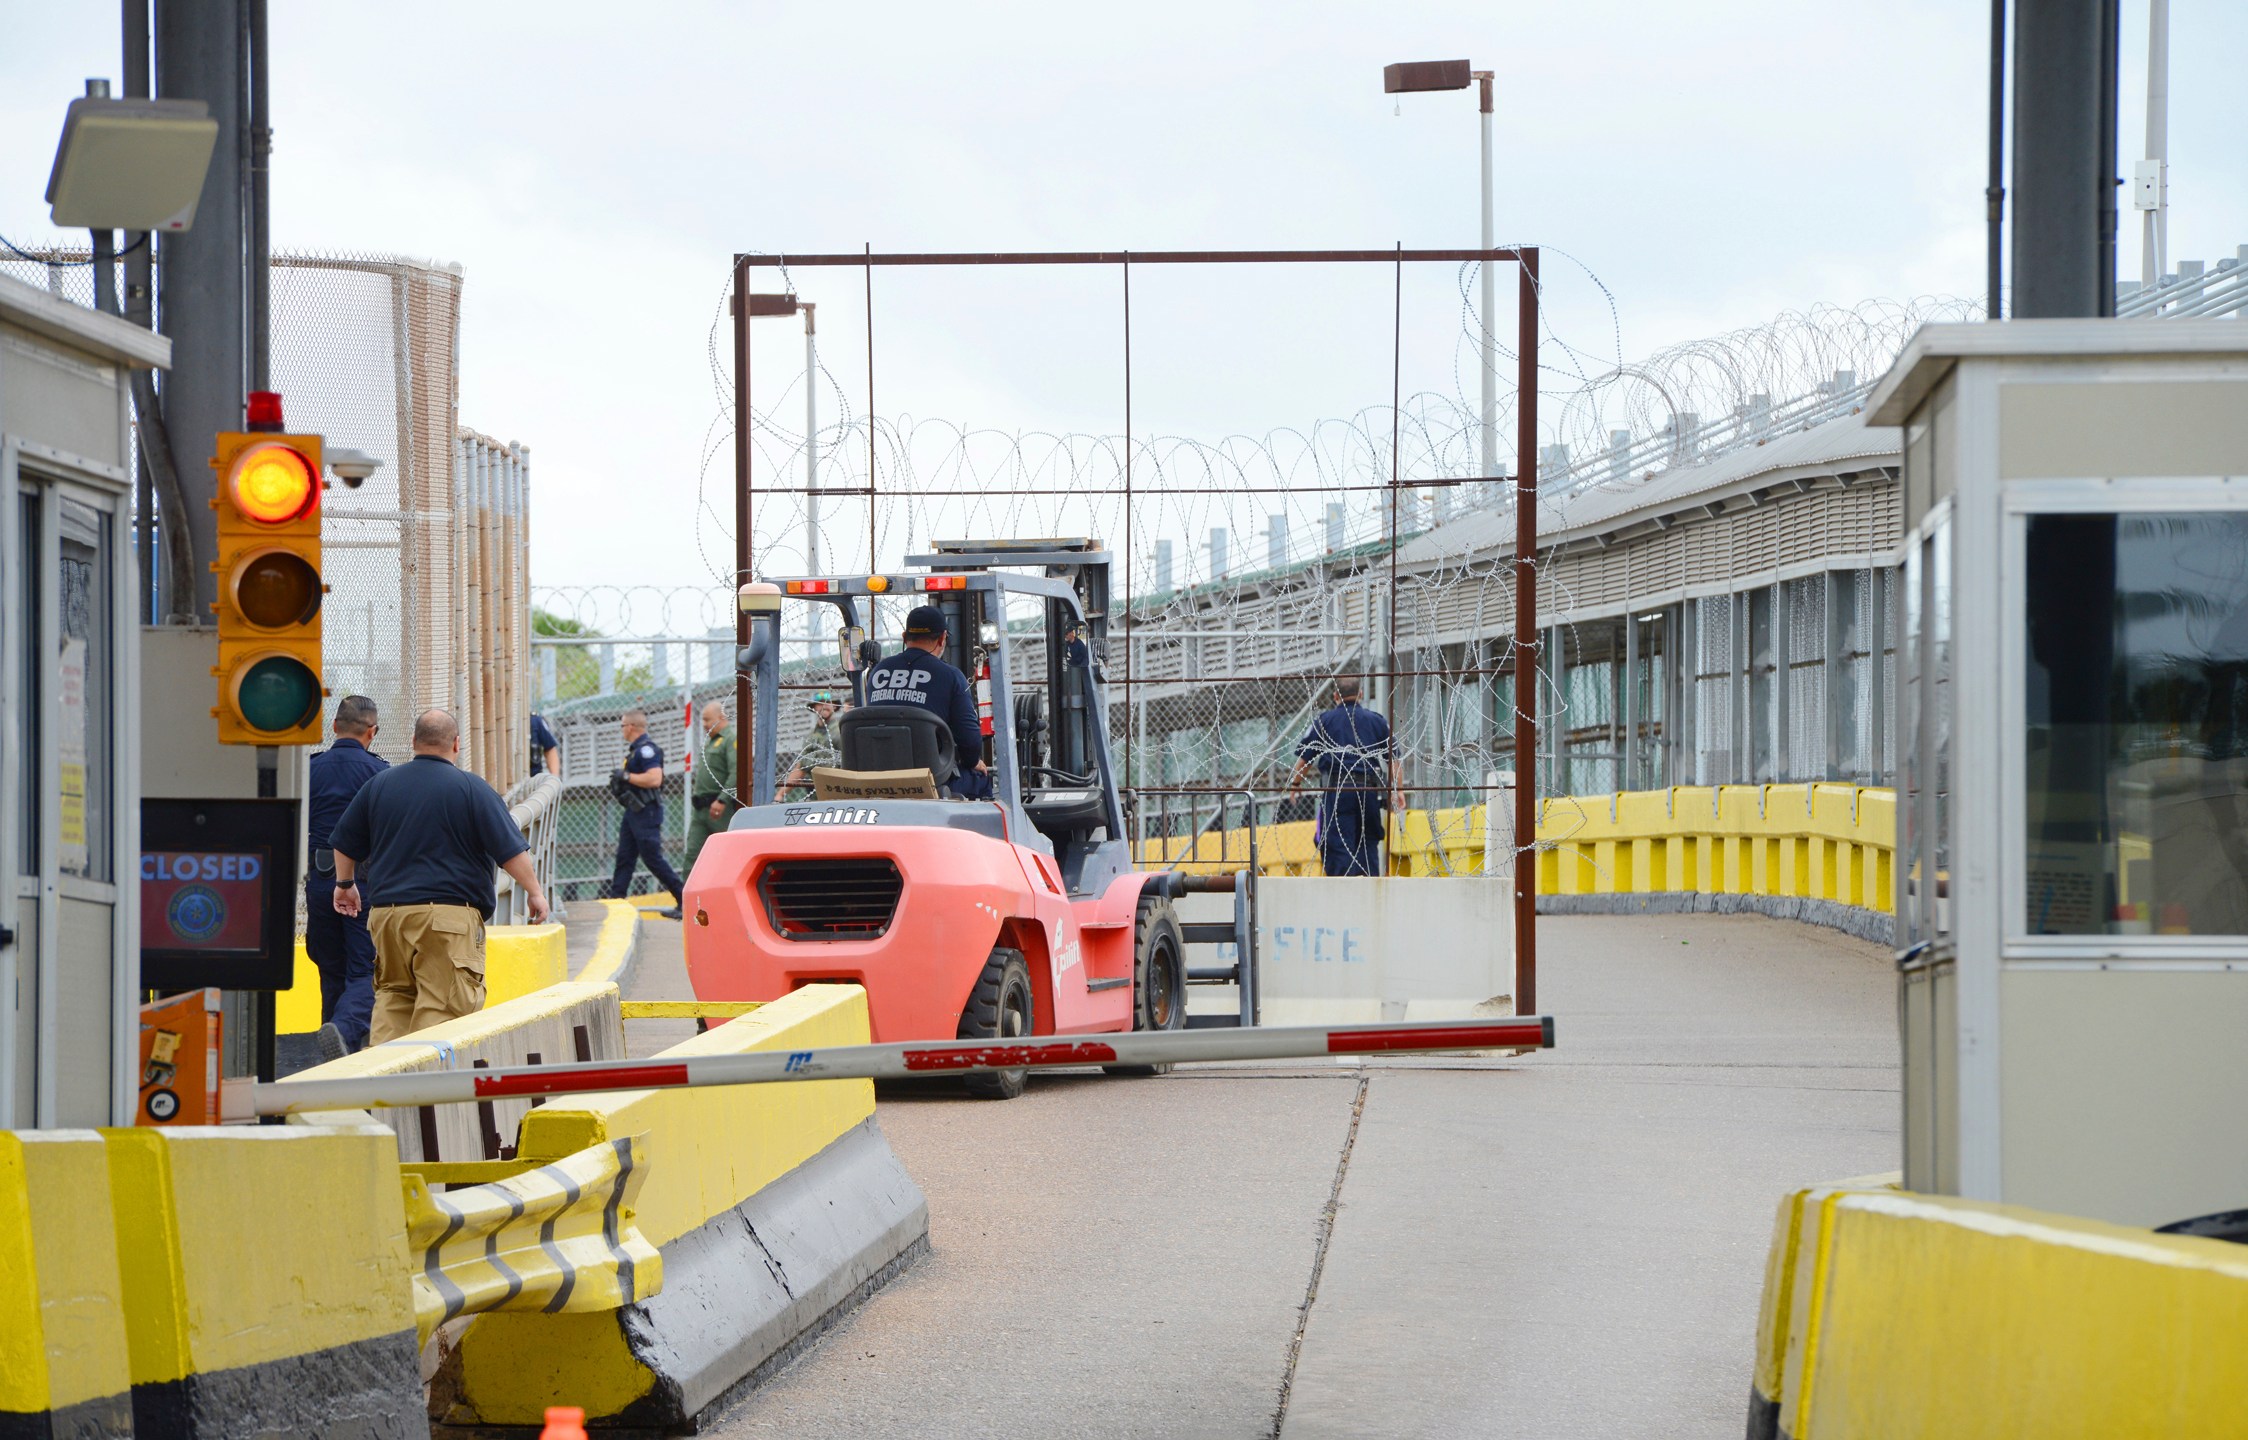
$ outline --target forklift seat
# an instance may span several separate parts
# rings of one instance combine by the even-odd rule
[[[842,769],[854,771],[889,771],[927,769],[940,789],[958,774],[957,747],[948,722],[933,711],[909,704],[874,704],[846,711],[840,718],[839,735]]]

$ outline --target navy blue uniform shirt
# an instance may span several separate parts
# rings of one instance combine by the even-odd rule
[[[530,717],[530,774],[536,775],[544,772],[544,754],[546,750],[558,748],[558,740],[541,715],[534,713]]]
[[[368,752],[357,738],[338,736],[327,749],[310,756],[307,804],[307,840],[311,850],[328,849],[333,829],[349,803],[366,783],[390,767],[388,762]]]
[[[1297,748],[1298,757],[1314,764],[1328,784],[1358,783],[1385,776],[1391,745],[1391,732],[1382,716],[1354,701],[1347,701],[1318,714]]]
[[[426,904],[472,905],[489,921],[495,906],[495,868],[529,848],[499,795],[489,784],[437,756],[417,755],[407,764],[386,770],[365,785],[351,801],[333,830],[331,845],[371,872],[361,898],[368,907]]]
[[[952,732],[960,770],[971,770],[982,754],[981,730],[972,687],[962,672],[941,657],[910,647],[869,667],[865,681],[866,704],[906,704],[928,709],[945,719]]]
[[[648,735],[644,734],[628,745],[625,762],[622,768],[628,775],[641,773],[651,770],[661,771],[664,761],[662,751]]]

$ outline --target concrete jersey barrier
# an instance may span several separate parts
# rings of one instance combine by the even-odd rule
[[[1536,893],[1543,913],[1750,912],[1817,923],[1887,943],[1894,900],[1895,794],[1888,788],[1808,783],[1699,787],[1542,798],[1538,804]],[[1386,852],[1390,878],[1459,878],[1486,874],[1486,806],[1407,810],[1390,816]],[[1144,842],[1140,862],[1206,873],[1243,869],[1249,850],[1247,830],[1240,828]],[[1311,821],[1258,825],[1260,871],[1269,877],[1315,877],[1322,873]]]
[[[2237,1245],[1995,1205],[1845,1184],[1797,1192],[1782,1205],[1768,1271],[1749,1435],[1797,1440],[1893,1440],[1961,1436],[2077,1437],[2162,1436],[2169,1440],[2214,1440],[2241,1435],[2248,1418],[2248,1250]]]
[[[605,982],[569,981],[297,1073],[280,1083],[441,1070],[592,1060],[622,1060],[625,1048],[617,985]],[[412,1162],[496,1159],[511,1142],[521,1118],[531,1107],[529,1100],[503,1099],[481,1104],[378,1111],[372,1118],[396,1131],[401,1159]],[[367,1123],[368,1111],[291,1116],[291,1123]]]
[[[520,1147],[526,1159],[571,1154],[629,1135],[645,1135],[649,1164],[638,1202],[638,1228],[662,1253],[663,1290],[614,1312],[601,1314],[493,1313],[471,1319],[432,1390],[450,1399],[449,1421],[462,1424],[534,1425],[549,1404],[575,1404],[606,1424],[681,1427],[733,1387],[751,1381],[915,1257],[926,1246],[927,1206],[874,1123],[872,1086],[861,1079],[793,1084],[628,1092],[547,1104],[525,1118]],[[868,1041],[865,993],[856,986],[807,986],[665,1052],[667,1056],[782,1050]]]
[[[380,1126],[315,1126],[105,1130],[136,1433],[142,1436],[257,1437],[276,1435],[384,1437],[425,1435],[395,1138]]]
[[[131,1376],[105,1144],[91,1129],[44,1132],[0,1132],[0,1436],[68,1436],[99,1440],[133,1434]]]

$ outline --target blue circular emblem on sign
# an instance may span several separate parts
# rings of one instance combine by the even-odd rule
[[[193,884],[181,887],[171,899],[167,908],[167,922],[176,934],[184,940],[195,942],[207,941],[223,930],[228,914],[226,901],[208,885]]]

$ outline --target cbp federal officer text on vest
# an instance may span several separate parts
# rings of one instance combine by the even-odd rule
[[[954,742],[959,772],[947,786],[962,798],[983,799],[991,796],[991,781],[982,757],[982,735],[972,686],[963,673],[942,657],[947,628],[943,613],[934,606],[918,606],[909,612],[903,631],[905,649],[870,666],[864,682],[867,704],[906,704],[929,710],[946,720]]]

